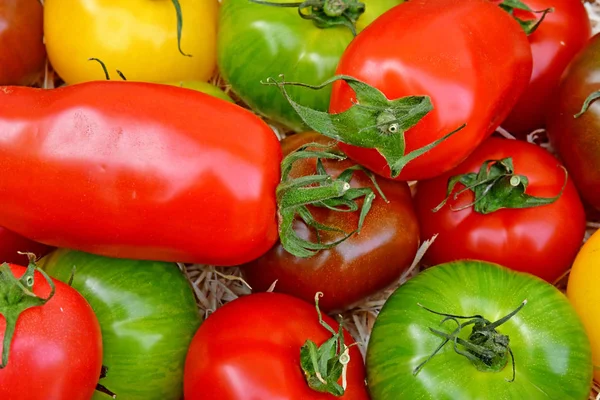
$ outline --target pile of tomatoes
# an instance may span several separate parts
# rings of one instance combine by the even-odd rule
[[[0,0],[0,154],[0,400],[334,399],[587,399],[600,362],[600,296],[600,230],[586,240],[587,222],[600,216],[600,33],[593,36],[587,9],[579,0],[126,0]],[[204,295],[185,272],[190,264],[239,267],[253,293],[231,301],[203,319],[196,302]],[[376,318],[364,358],[339,314],[397,283],[418,259],[422,270],[394,290]],[[566,282],[565,292],[554,285]]]

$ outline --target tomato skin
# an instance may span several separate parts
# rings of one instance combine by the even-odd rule
[[[574,59],[565,72],[555,97],[548,110],[546,123],[548,136],[553,146],[565,164],[582,197],[597,210],[600,210],[600,154],[600,102],[594,102],[586,112],[578,118],[574,118],[575,114],[579,113],[585,100],[591,93],[600,90],[600,80],[597,76],[600,72],[600,35],[596,34],[588,43],[586,47]]]
[[[345,27],[321,29],[315,26],[312,21],[300,18],[297,8],[284,8],[254,4],[247,0],[223,0],[219,15],[219,29],[217,41],[218,64],[222,76],[229,83],[236,94],[255,111],[296,131],[301,131],[307,128],[296,112],[275,87],[260,84],[269,77],[276,78],[283,73],[286,80],[311,84],[320,84],[333,76],[340,57],[353,38],[351,31]],[[316,91],[294,87],[289,87],[288,91],[291,97],[301,104],[323,111],[327,110],[330,97],[330,88]],[[404,0],[363,0],[365,11],[358,19],[356,28],[358,33],[385,11],[401,3]],[[296,0],[280,0],[272,2],[283,3],[296,3]]]
[[[536,129],[544,128],[545,122],[545,113],[553,95],[559,83],[562,73],[572,59],[585,45],[591,35],[591,29],[589,17],[583,4],[580,0],[528,0],[524,2],[533,10],[543,10],[551,7],[555,11],[548,14],[535,32],[528,36],[532,51],[533,59],[533,71],[529,85],[515,106],[506,120],[502,123],[502,127],[518,137],[524,137]],[[519,11],[515,11],[515,15],[519,15]],[[538,13],[535,18],[540,18]]]
[[[492,137],[487,140],[463,163],[453,170],[431,180],[418,182],[415,201],[422,232],[422,239],[431,238],[434,234],[440,233],[425,255],[424,260],[431,265],[462,259],[477,259],[497,263],[516,270],[530,273],[552,282],[561,276],[570,266],[583,240],[586,222],[583,206],[574,185],[570,178],[560,198],[550,205],[520,209],[502,209],[489,214],[476,213],[472,206],[460,211],[452,211],[450,207],[456,209],[471,203],[474,199],[471,191],[462,193],[456,201],[451,200],[437,212],[432,211],[446,196],[448,179],[452,176],[477,171],[486,160],[497,160],[512,156],[515,174],[524,175],[530,180],[526,193],[537,197],[555,197],[560,191],[565,181],[565,170],[559,167],[560,162],[545,150],[536,145],[521,141]],[[458,184],[453,193],[465,187]]]
[[[98,382],[116,394],[118,399],[135,400],[180,400],[183,393],[183,368],[189,344],[200,323],[196,302],[190,283],[175,264],[158,262],[108,258],[71,250],[59,249],[41,260],[38,265],[51,276],[67,283],[75,266],[76,270],[72,285],[88,301],[98,318],[102,330],[103,350],[103,364],[108,370],[105,378]],[[98,392],[93,397],[99,400],[110,398]]]
[[[570,271],[567,288],[567,296],[581,319],[585,327],[591,342],[593,362],[595,366],[600,364],[600,319],[597,308],[597,305],[600,300],[600,296],[597,289],[597,283],[600,278],[600,231],[596,231],[583,246],[577,256]],[[594,370],[594,377],[597,382],[600,381],[600,371]]]
[[[44,5],[44,31],[46,48],[52,65],[64,81],[70,84],[105,79],[104,72],[97,63],[88,61],[89,58],[98,58],[105,63],[110,74],[116,76],[116,70],[120,70],[131,81],[161,82],[183,80],[193,80],[208,81],[216,67],[216,40],[218,0],[179,0],[183,19],[181,42],[181,50],[192,57],[181,54],[178,48],[176,11],[171,1],[122,0],[45,0]]]
[[[93,311],[87,302],[78,292],[61,282],[54,280],[56,291],[53,297],[45,305],[31,308],[23,312],[18,319],[10,351],[8,364],[4,369],[0,369],[0,398],[14,400],[89,400],[95,391],[102,365],[102,341],[100,327]],[[50,292],[50,287],[40,272],[35,272],[34,294],[46,298]],[[25,273],[26,267],[11,265],[10,267],[15,277],[19,278]],[[0,316],[0,344],[3,340],[6,323],[4,316]]]
[[[41,257],[47,254],[52,248],[43,244],[32,241],[7,229],[0,227],[0,264],[4,262],[24,266],[28,266],[28,257],[25,255],[18,254],[18,252],[29,252],[34,254],[38,257]]]
[[[397,179],[402,180],[419,180],[433,177],[449,170],[465,159],[505,118],[527,85],[532,69],[531,49],[524,32],[508,13],[486,0],[411,0],[388,11],[357,36],[343,54],[336,73],[353,76],[379,89],[390,99],[413,95],[430,95],[434,109],[406,133],[406,153],[424,146],[466,124],[465,128],[429,152],[408,163]],[[340,148],[358,163],[385,177],[390,177],[389,167],[382,156],[375,150],[340,144]],[[346,83],[338,81],[333,87],[329,112],[340,113],[351,107],[354,93]]]
[[[489,398],[508,400],[568,399],[583,400],[588,398],[591,386],[592,366],[589,341],[579,318],[565,296],[553,286],[528,274],[516,272],[500,266],[483,262],[466,260],[437,266],[422,272],[397,289],[386,302],[374,325],[367,353],[368,384],[372,400],[393,399],[458,399],[471,400]],[[515,359],[516,373],[514,382],[506,382],[512,375],[511,360],[500,372],[481,372],[465,357],[456,353],[450,342],[414,376],[412,370],[429,357],[443,340],[429,330],[431,328],[450,333],[457,327],[452,321],[439,325],[443,317],[429,312],[418,306],[420,304],[435,311],[464,316],[481,315],[490,321],[496,321],[513,311],[525,298],[529,302],[513,317],[496,329],[501,333],[509,336],[509,344]],[[473,326],[462,329],[459,337],[466,340]]]
[[[364,367],[361,355],[356,345],[350,348],[350,361],[347,372],[348,387],[344,395],[339,397],[314,391],[308,387],[300,365],[300,347],[309,339],[319,345],[331,337],[330,333],[320,325],[315,306],[285,294],[273,293],[257,293],[239,298],[218,309],[205,320],[193,338],[186,361],[184,383],[184,400],[210,399],[235,400],[276,399],[281,400],[332,400],[338,398],[344,400],[354,399],[369,400],[364,381]],[[336,330],[338,324],[330,317],[323,315],[323,320]],[[350,335],[345,331],[345,344],[350,345],[353,341]]]
[[[43,8],[38,0],[2,0],[0,4],[0,46],[2,50],[0,54],[0,85],[31,85],[42,77],[44,70],[46,58],[46,52],[43,40]]]
[[[275,189],[279,181],[281,152],[278,140],[268,125],[250,112],[236,105],[196,91],[158,84],[111,81],[97,81],[51,90],[11,87],[0,90],[0,170],[5,171],[0,178],[0,194],[3,204],[0,213],[0,225],[41,243],[119,258],[202,263],[221,265],[239,264],[257,258],[273,246],[278,237],[276,215]],[[35,188],[29,187],[29,182],[36,182]]]
[[[357,172],[351,183],[354,187],[371,187],[376,196],[361,231],[332,249],[320,251],[318,255],[308,258],[298,258],[285,251],[279,243],[263,256],[245,265],[242,270],[245,279],[255,291],[265,291],[277,280],[275,291],[290,294],[309,302],[314,298],[316,292],[323,292],[324,296],[320,301],[320,308],[325,311],[342,309],[387,286],[399,278],[401,274],[412,262],[419,245],[419,229],[410,191],[407,183],[378,178],[377,182],[389,202],[385,202],[364,173]],[[357,228],[359,212],[331,212],[324,208],[310,207],[318,221],[341,229],[345,232],[351,232]],[[291,135],[281,142],[284,155],[307,143],[329,143],[333,140],[312,132]],[[291,176],[306,176],[316,173],[316,161],[313,159],[295,163]],[[329,175],[334,177],[355,164],[349,160],[329,162],[325,159],[323,163]],[[296,229],[300,236],[315,242],[316,237],[304,223],[297,222]],[[340,234],[330,234],[323,232],[321,238],[324,243],[332,242],[341,238]]]

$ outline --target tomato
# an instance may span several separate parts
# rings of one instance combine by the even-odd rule
[[[430,96],[434,109],[406,133],[406,152],[422,148],[465,124],[464,128],[432,150],[408,163],[397,178],[403,180],[419,180],[433,177],[449,170],[465,159],[505,118],[528,84],[532,66],[531,50],[525,34],[517,22],[506,12],[486,0],[413,0],[402,4],[385,13],[356,37],[344,52],[336,73],[354,77],[381,90],[389,100],[414,95]],[[340,144],[340,148],[352,159],[381,175],[390,177],[390,167],[378,151],[354,145]],[[347,83],[339,81],[334,84],[329,112],[340,113],[353,106],[354,93]],[[393,132],[401,141],[404,131]]]
[[[102,360],[102,339],[98,321],[91,307],[77,291],[65,284],[45,276],[33,268],[4,264],[0,270],[0,342],[4,341],[4,350],[0,352],[3,356],[0,371],[0,398],[14,400],[89,400],[92,396],[101,372]],[[17,278],[26,289],[32,290],[36,297],[31,297],[16,285]],[[10,328],[17,323],[11,341]],[[53,293],[50,281],[56,289]],[[11,280],[8,275],[15,275]]]
[[[516,270],[530,273],[552,282],[568,270],[583,241],[586,223],[584,209],[575,187],[556,158],[539,146],[526,142],[493,137],[486,140],[463,164],[439,177],[418,183],[415,201],[423,238],[429,238],[438,233],[439,235],[426,253],[424,259],[430,265],[461,259],[477,259],[497,263]],[[507,175],[496,184],[486,197],[477,199],[479,204],[502,200],[503,193],[498,191],[517,175],[525,176],[529,184],[514,187],[513,196],[525,189],[525,195],[541,198],[551,199],[560,194],[557,201],[536,203],[532,198],[528,200],[529,207],[519,208],[505,203],[506,208],[486,211],[476,210],[473,204],[476,198],[471,190],[462,191],[465,187],[464,182],[459,183],[452,191],[449,201],[437,211],[432,211],[446,198],[450,178],[467,173],[475,173],[489,160],[502,160],[510,157],[514,168],[513,174],[503,171]],[[480,189],[487,188],[490,182],[482,183]]]
[[[56,72],[69,84],[104,79],[103,70],[87,59],[94,58],[101,59],[110,71],[119,70],[131,81],[162,82],[184,80],[194,80],[207,81],[215,70],[216,58],[216,29],[219,0],[180,0],[182,23],[181,40],[178,44],[177,12],[172,1],[124,0],[44,0],[44,35],[48,56]]]
[[[278,236],[275,190],[280,180],[281,149],[277,138],[268,125],[250,112],[236,105],[196,91],[158,84],[114,81],[96,81],[49,90],[5,86],[1,91],[0,122],[0,178],[0,225],[38,242],[62,248],[70,248],[110,257],[229,265],[247,262],[262,255],[276,243]]]
[[[19,252],[23,253],[28,252],[32,253],[39,257],[46,255],[51,249],[51,247],[30,240],[7,229],[0,227],[0,264],[4,262],[25,266],[28,264],[28,256],[19,254]]]
[[[209,94],[213,96],[233,103],[234,101],[226,93],[216,86],[206,82],[194,81],[179,81],[181,82],[176,82],[166,83],[168,84],[198,91]]]
[[[549,103],[559,83],[562,73],[572,59],[585,45],[591,34],[590,20],[581,0],[525,0],[524,3],[533,10],[544,10],[551,7],[553,11],[548,13],[535,31],[528,36],[533,56],[533,71],[529,85],[508,117],[501,125],[506,129],[512,134],[523,137],[536,129],[544,128],[545,114]],[[540,18],[539,14],[534,14],[519,10],[515,10],[515,15],[528,19],[533,18]]]
[[[321,29],[312,20],[299,17],[298,2],[294,8],[285,8],[253,3],[248,0],[223,0],[219,16],[218,51],[218,65],[223,78],[230,84],[233,91],[255,111],[296,131],[304,130],[306,126],[290,105],[271,88],[262,85],[261,81],[284,74],[287,80],[316,84],[333,76],[341,55],[353,38],[351,30],[345,26],[337,26]],[[403,0],[364,0],[364,13],[359,15],[356,22],[356,31],[360,31],[385,11],[401,3]],[[327,110],[330,96],[328,91],[314,92],[299,88],[293,88],[289,90],[301,103],[323,111]],[[295,3],[295,0],[267,0],[272,3]],[[356,3],[351,0],[342,0],[343,4]],[[304,14],[310,12],[305,9]]]
[[[565,164],[582,197],[596,209],[600,210],[600,151],[600,102],[594,102],[587,111],[577,118],[573,117],[581,111],[585,100],[591,93],[600,90],[600,35],[596,34],[589,42],[585,49],[577,55],[566,71],[555,97],[548,110],[546,123],[548,135],[553,146]]]
[[[64,282],[68,282],[75,267],[72,286],[86,298],[96,314],[100,323],[104,347],[103,363],[107,368],[107,375],[98,382],[110,391],[116,394],[118,399],[139,400],[180,400],[183,393],[183,369],[188,347],[200,323],[200,318],[192,289],[189,282],[176,264],[108,258],[70,250],[60,249],[41,260],[39,265],[50,275]],[[97,392],[94,399],[109,399],[103,394]]]
[[[367,353],[368,384],[372,400],[389,399],[477,399],[487,398],[504,399],[560,399],[583,400],[588,398],[591,386],[592,370],[590,344],[580,320],[565,296],[553,286],[528,274],[513,271],[498,265],[477,261],[459,261],[434,267],[419,274],[397,289],[385,303],[374,325]],[[455,336],[462,340],[455,344]],[[443,319],[448,313],[454,316]],[[468,349],[464,343],[473,345]],[[445,344],[445,338],[451,341]]]
[[[319,323],[319,318],[314,305],[284,294],[274,293],[257,293],[238,298],[218,309],[206,319],[194,337],[186,359],[184,382],[184,396],[185,400],[206,399],[234,400],[275,399],[281,400],[352,399],[368,400],[368,396],[364,382],[364,367],[361,355],[356,345],[349,348],[349,362],[347,366],[347,386],[343,396],[337,397],[311,389],[308,385],[300,363],[301,349],[309,339],[318,346],[332,338],[332,333]],[[331,318],[325,315],[322,320],[336,331],[337,326]],[[344,330],[344,346],[350,346],[352,342],[351,336]],[[323,376],[324,381],[329,377]]]
[[[0,46],[2,50],[0,54],[0,85],[30,85],[36,82],[43,76],[46,58],[46,53],[43,41],[43,7],[38,0],[2,0],[0,4]]]
[[[324,296],[320,303],[323,310],[342,309],[387,286],[399,278],[401,274],[412,262],[419,244],[419,229],[409,187],[405,182],[396,182],[382,178],[376,180],[388,202],[383,199],[366,174],[357,172],[352,182],[353,187],[371,187],[376,196],[361,231],[333,248],[324,250],[313,258],[298,258],[286,251],[280,243],[260,258],[244,266],[242,270],[245,279],[255,291],[265,291],[276,279],[275,291],[291,294],[310,302],[317,292],[323,292]],[[358,226],[359,212],[335,212],[326,208],[310,207],[319,222],[339,228],[346,232],[352,232]],[[313,142],[326,144],[332,140],[318,134],[306,132],[289,136],[281,142],[284,155],[289,153],[302,145]],[[338,176],[345,170],[357,165],[348,160],[342,161],[325,161],[324,166],[330,176]],[[291,175],[306,176],[316,173],[316,163],[313,158],[294,165]],[[315,234],[303,221],[297,221],[295,229],[301,237],[316,240]],[[322,232],[321,242],[330,243],[344,237],[340,232]]]

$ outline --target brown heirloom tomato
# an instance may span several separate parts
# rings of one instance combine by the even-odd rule
[[[310,302],[319,290],[325,294],[320,302],[323,310],[335,310],[344,308],[389,285],[411,264],[419,244],[419,230],[409,187],[406,183],[377,177],[377,182],[388,201],[381,197],[366,174],[358,171],[350,183],[352,187],[372,187],[376,197],[360,231],[332,249],[321,251],[311,258],[299,258],[287,253],[279,243],[263,256],[245,265],[243,271],[245,278],[255,291],[264,291],[277,279],[275,291],[291,294]],[[348,233],[356,229],[359,221],[359,212],[335,212],[323,207],[311,207],[314,217],[321,223],[339,228]],[[315,142],[326,144],[334,141],[316,133],[309,132],[292,135],[281,142],[284,155],[308,143]],[[296,177],[314,174],[316,169],[315,159],[301,160],[294,165],[291,176]],[[335,178],[343,171],[357,164],[351,161],[327,161],[323,162],[326,171]],[[315,241],[317,236],[301,221],[296,221],[294,229],[303,238]],[[325,232],[320,236],[324,243],[334,242],[344,236],[338,232]]]

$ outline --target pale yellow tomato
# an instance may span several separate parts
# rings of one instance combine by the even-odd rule
[[[128,80],[154,82],[189,80],[207,81],[216,69],[216,43],[218,0],[179,0],[182,18],[181,49],[187,56],[179,52],[176,8],[172,0],[44,0],[44,27],[46,48],[51,64],[60,77],[68,84],[105,79],[104,72],[97,62],[87,61],[91,58],[97,58],[104,62],[113,79],[119,79],[116,70],[121,70]]]

